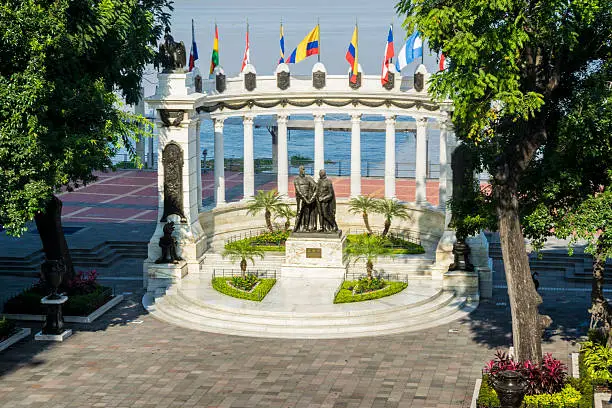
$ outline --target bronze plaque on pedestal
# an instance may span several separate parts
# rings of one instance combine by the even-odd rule
[[[322,255],[321,248],[306,248],[306,258],[322,258]]]

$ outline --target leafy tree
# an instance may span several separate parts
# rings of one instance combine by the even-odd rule
[[[284,226],[284,230],[287,231],[289,230],[291,224],[290,219],[296,216],[296,212],[289,206],[281,206],[276,209],[276,218],[284,218],[285,220]]]
[[[612,0],[529,1],[509,0],[495,2],[480,0],[461,2],[440,2],[436,0],[400,0],[397,11],[406,15],[405,25],[410,33],[417,25],[434,50],[443,51],[451,63],[447,70],[433,76],[429,89],[438,98],[450,98],[454,103],[453,123],[457,134],[464,142],[476,146],[492,179],[492,196],[496,209],[512,315],[513,338],[518,360],[542,361],[541,332],[550,322],[550,318],[538,314],[538,306],[542,301],[532,282],[519,216],[519,184],[532,159],[546,142],[562,117],[562,103],[582,74],[596,62],[609,57],[611,44]]]
[[[392,219],[394,218],[398,218],[403,220],[410,219],[410,215],[408,214],[406,206],[402,203],[395,199],[384,198],[376,201],[374,209],[375,212],[383,215],[385,219],[383,233],[380,235],[384,238],[387,234],[390,228]]]
[[[369,218],[368,213],[374,211],[376,206],[376,199],[370,196],[358,196],[350,199],[349,202],[349,212],[353,214],[357,214],[361,213],[366,229],[370,235],[372,232],[369,222]]]
[[[373,262],[380,256],[389,253],[389,249],[385,245],[385,240],[379,236],[371,234],[356,235],[354,239],[348,241],[344,251],[347,258],[355,263],[360,260],[366,260],[366,270],[368,279],[372,280]]]
[[[283,202],[281,197],[276,190],[267,191],[259,190],[254,197],[247,202],[247,214],[252,215],[256,215],[263,211],[264,211],[266,225],[270,232],[274,232],[273,226],[271,221],[273,212],[275,214],[286,210],[283,209],[289,205]]]
[[[128,140],[143,134],[139,127],[146,120],[124,112],[119,105],[119,93],[131,104],[138,102],[141,78],[146,64],[152,62],[156,54],[155,47],[164,27],[169,25],[170,0],[55,0],[2,0],[0,4],[0,148],[0,223],[11,235],[19,235],[27,230],[26,223],[35,219],[47,259],[63,259],[71,276],[75,273],[61,225],[61,200],[55,195],[64,188],[70,190],[95,180],[93,170],[104,170],[112,166],[111,159],[122,144],[129,146]]]
[[[240,261],[240,265],[241,273],[243,277],[246,275],[247,265],[247,260],[250,260],[253,265],[255,264],[255,257],[262,259],[264,258],[264,252],[256,247],[246,240],[241,240],[227,244],[222,254],[223,258],[230,258],[233,262]]]

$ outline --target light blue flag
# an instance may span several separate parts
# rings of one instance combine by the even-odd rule
[[[402,48],[398,55],[396,62],[396,67],[398,72],[402,72],[400,71],[409,64],[414,61],[414,59],[423,55],[423,42],[421,37],[417,30],[407,39],[405,44]]]

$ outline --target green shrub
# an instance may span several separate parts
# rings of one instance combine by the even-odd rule
[[[378,299],[380,298],[389,296],[400,292],[406,288],[408,284],[404,282],[386,282],[387,286],[380,290],[373,292],[369,292],[353,295],[353,289],[360,281],[344,281],[334,300],[334,303],[347,303]]]
[[[254,274],[248,274],[244,277],[240,276],[232,276],[231,281],[233,287],[249,292],[260,280]]]
[[[612,366],[612,349],[607,347],[606,345],[599,344],[592,341],[586,341],[581,343],[580,353],[582,354],[586,371],[593,380],[599,380],[607,382],[612,381],[612,376],[608,370],[608,367]]]
[[[420,245],[407,241],[398,237],[391,236],[387,236],[383,238],[381,238],[383,241],[383,245],[389,248],[389,254],[399,255],[408,254],[420,254],[425,253],[424,248]],[[348,234],[347,237],[347,243],[353,242],[357,241],[362,234]]]
[[[219,292],[232,297],[242,299],[256,301],[260,301],[264,298],[274,285],[276,283],[276,279],[261,279],[259,285],[256,286],[252,292],[246,292],[235,288],[229,285],[227,277],[217,277],[212,280],[212,287]]]
[[[110,288],[99,285],[94,291],[90,293],[81,295],[74,295],[69,298],[63,308],[63,314],[71,316],[87,316],[106,303],[113,297]]]
[[[478,397],[477,402],[477,407],[481,408],[498,407],[500,406],[500,402],[495,391],[490,384],[488,375],[483,375]]]
[[[275,231],[273,232],[266,232],[254,237],[246,238],[236,241],[226,243],[225,247],[234,243],[235,242],[247,242],[254,246],[261,251],[270,252],[285,252],[285,243],[289,236],[290,232],[288,231]]]
[[[356,285],[352,289],[354,293],[359,294],[375,291],[382,289],[386,286],[386,282],[381,278],[374,277],[371,279],[365,277],[358,280]]]
[[[553,394],[542,394],[529,396],[525,396],[524,401],[524,405],[529,408],[549,408],[568,406],[575,406],[581,401],[582,397],[581,393],[569,384],[566,384],[561,391]]]
[[[14,322],[3,317],[0,321],[0,341],[2,341],[7,338],[11,336],[15,331],[16,327]]]

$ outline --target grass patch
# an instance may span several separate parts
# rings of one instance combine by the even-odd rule
[[[386,286],[379,290],[353,295],[353,289],[360,281],[344,281],[334,300],[334,304],[341,303],[347,303],[364,301],[377,299],[389,296],[400,292],[406,288],[408,284],[404,282],[386,282]]]
[[[266,232],[254,237],[245,238],[241,240],[232,242],[236,242],[243,241],[249,243],[254,247],[261,251],[268,252],[285,252],[285,243],[288,238],[290,233],[289,231],[280,230],[278,231],[270,232]],[[229,245],[232,243],[227,243],[226,246]]]
[[[425,249],[421,245],[402,239],[403,238],[387,236],[383,238],[384,246],[388,247],[388,253],[392,255],[419,254],[425,253]],[[358,240],[362,234],[350,234],[346,236],[349,243]]]
[[[254,288],[252,292],[248,292],[237,289],[229,285],[227,281],[231,281],[231,278],[225,277],[217,277],[212,280],[212,287],[219,292],[235,298],[256,301],[260,301],[264,298],[274,285],[276,283],[276,279],[259,279],[259,284]]]

